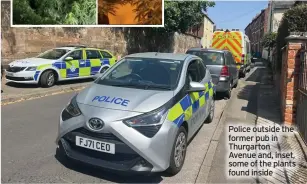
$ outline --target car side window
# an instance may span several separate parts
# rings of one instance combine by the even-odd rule
[[[101,55],[105,58],[112,58],[112,54],[111,56],[108,52],[104,51],[100,51]]]
[[[101,59],[102,58],[99,52],[100,51],[94,50],[86,50],[86,55],[87,59]]]
[[[82,50],[78,50],[74,51],[67,55],[67,57],[72,57],[74,61],[75,60],[81,60],[82,58]]]
[[[198,68],[199,67],[198,62],[198,60],[195,60],[191,62],[188,67],[187,73],[187,77],[188,77],[190,81],[196,82],[200,82],[202,78],[200,76]]]
[[[206,75],[206,69],[202,61],[198,60],[198,66],[200,78],[200,81],[204,79]]]

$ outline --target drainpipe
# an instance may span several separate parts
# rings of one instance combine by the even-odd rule
[[[273,7],[274,1],[271,0],[271,4],[270,7],[271,5],[270,10],[270,30],[269,28],[270,31],[268,32],[272,32],[272,28],[273,18]]]

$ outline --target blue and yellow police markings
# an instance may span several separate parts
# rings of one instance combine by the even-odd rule
[[[186,121],[187,121],[191,119],[192,115],[194,115],[199,108],[204,106],[209,98],[213,96],[215,90],[214,89],[215,87],[212,82],[209,82],[205,84],[206,91],[198,92],[194,92],[189,94],[185,96],[177,103],[170,109],[167,118],[168,120],[174,122],[179,128],[185,120]]]
[[[58,69],[60,77],[64,78],[85,77],[97,74],[104,65],[106,65],[111,66],[112,64],[109,59],[88,59],[86,60],[75,60],[63,62],[64,61],[57,61],[52,64],[46,64],[38,66],[36,73],[34,75],[34,80],[39,80],[39,78],[38,78],[42,70],[49,68],[53,68],[51,67]]]

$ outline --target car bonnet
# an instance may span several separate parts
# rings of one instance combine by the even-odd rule
[[[15,66],[24,67],[33,66],[37,66],[45,64],[50,64],[56,61],[47,59],[39,58],[25,58],[27,59],[22,59],[14,61],[9,64],[11,67]]]
[[[105,108],[110,109],[136,112],[140,112],[145,113],[156,109],[167,103],[174,95],[173,91],[169,91],[147,90],[130,88],[109,86],[97,84],[93,83],[92,85],[79,93],[77,97],[77,102],[80,103],[101,108]]]

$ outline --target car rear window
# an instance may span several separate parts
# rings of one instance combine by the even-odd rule
[[[223,53],[210,51],[187,51],[187,54],[190,54],[195,55],[203,59],[205,65],[223,65]]]

